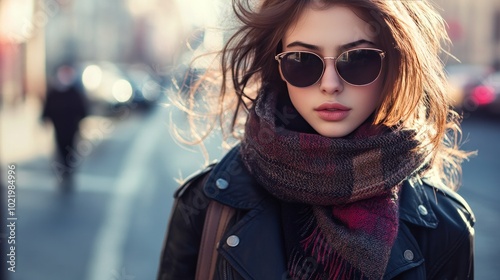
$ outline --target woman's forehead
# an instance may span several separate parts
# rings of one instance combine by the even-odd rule
[[[372,26],[358,16],[358,11],[346,6],[336,5],[325,8],[316,8],[310,6],[304,10],[295,23],[288,28],[283,39],[284,46],[296,41],[304,42],[322,47],[329,48],[335,47],[357,41],[364,40],[375,42],[377,35]]]

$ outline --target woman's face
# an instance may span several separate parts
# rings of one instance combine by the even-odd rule
[[[379,76],[373,83],[365,86],[354,86],[346,83],[340,78],[335,69],[334,60],[326,59],[326,67],[323,75],[318,83],[305,87],[296,87],[287,82],[287,86],[290,98],[294,106],[303,118],[321,135],[328,137],[342,137],[348,135],[364,122],[378,107],[380,101],[383,76]],[[362,47],[377,48],[375,35],[371,26],[356,15],[350,8],[343,6],[332,6],[326,9],[315,9],[310,7],[303,11],[297,22],[288,29],[283,39],[283,51],[311,51],[322,57],[336,57],[341,53],[347,50]]]

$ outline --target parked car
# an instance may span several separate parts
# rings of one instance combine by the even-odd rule
[[[477,85],[472,88],[468,95],[466,95],[464,102],[464,107],[469,111],[481,111],[498,115],[500,115],[500,72],[496,72],[491,74],[485,78]]]
[[[131,98],[131,102],[138,105],[142,108],[149,109],[159,101],[162,96],[163,90],[163,86],[161,81],[151,74],[147,66],[145,65],[139,64],[137,65],[129,65],[123,66],[124,71],[126,76],[130,82],[133,88],[133,94]]]
[[[160,84],[142,67],[123,64],[122,65],[104,61],[82,63],[80,67],[80,75],[83,88],[91,105],[91,113],[97,115],[110,115],[116,112],[119,112],[118,107],[127,106],[132,109],[141,108],[149,108],[153,104],[157,102],[161,96],[162,88]]]
[[[469,109],[467,102],[466,97],[470,95],[471,90],[478,85],[479,85],[484,78],[492,72],[491,68],[486,66],[469,64],[453,64],[455,65],[450,65],[445,68],[448,80],[449,86],[449,95],[452,99],[453,105],[457,110],[464,110],[468,111]]]

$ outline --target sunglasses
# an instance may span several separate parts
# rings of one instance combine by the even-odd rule
[[[274,57],[279,63],[280,71],[286,81],[290,84],[296,87],[307,87],[317,83],[322,77],[324,73],[326,65],[325,60],[328,59],[334,60],[335,68],[338,75],[348,84],[355,86],[364,86],[373,83],[380,75],[382,67],[382,62],[385,54],[382,50],[371,48],[359,48],[346,51],[335,57],[322,57],[315,53],[307,51],[294,51],[282,52]]]

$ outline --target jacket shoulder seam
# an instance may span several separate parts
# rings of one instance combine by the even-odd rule
[[[216,164],[215,162],[214,162],[202,169],[197,171],[190,175],[185,179],[183,181],[176,191],[174,193],[174,198],[178,198],[182,196],[188,188],[196,183],[199,179],[204,177],[206,174],[211,172]]]

